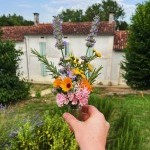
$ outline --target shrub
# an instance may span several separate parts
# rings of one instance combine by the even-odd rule
[[[130,27],[127,45],[127,47],[125,51],[125,60],[122,64],[122,69],[125,71],[124,76],[125,80],[126,78],[127,83],[131,88],[139,90],[146,90],[150,89],[150,12],[150,1],[146,1],[141,4],[138,4],[137,6],[135,15],[133,15],[132,19],[132,23]]]
[[[31,123],[33,122],[31,121],[26,122],[23,126],[21,126],[19,131],[16,136],[11,139],[13,140],[10,140],[10,146],[7,146],[8,149],[15,150],[22,150],[26,149],[35,150],[51,150],[49,149],[56,150],[62,149],[65,150],[76,150],[79,148],[78,147],[73,134],[68,130],[68,126],[64,123],[63,119],[58,115],[54,115],[54,116],[47,112],[46,112],[44,116],[44,117],[43,121],[36,122],[35,124]]]
[[[17,101],[21,99],[25,99],[29,94],[29,91],[30,87],[28,83],[26,83],[24,79],[19,79],[20,77],[20,73],[18,72],[19,66],[20,57],[22,54],[21,50],[16,50],[13,42],[9,41],[4,42],[0,40],[0,103],[7,104],[5,103],[13,102]]]

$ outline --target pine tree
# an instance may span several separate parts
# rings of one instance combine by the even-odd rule
[[[150,89],[150,0],[149,0],[145,2],[137,5],[136,11],[131,20],[132,21],[131,24],[129,31],[128,41],[126,50],[125,51],[125,59],[121,65],[123,70],[125,71],[124,75],[123,75],[126,80],[127,83],[131,88],[139,90],[146,90]]]

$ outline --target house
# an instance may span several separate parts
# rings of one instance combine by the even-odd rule
[[[38,61],[38,59],[31,53],[31,49],[35,49],[43,55],[47,55],[46,56],[48,60],[53,62],[57,67],[61,53],[55,46],[55,40],[53,36],[53,29],[52,24],[39,24],[39,14],[35,13],[34,15],[35,19],[35,25],[31,26],[24,26],[2,27],[3,33],[2,40],[13,40],[16,44],[16,48],[23,50],[22,60],[20,63],[20,71],[23,71],[24,76],[30,81],[38,83],[50,83],[52,80],[49,74],[45,69],[44,65]],[[102,54],[102,57],[95,60],[91,63],[96,67],[102,65],[103,67],[99,76],[96,81],[96,84],[101,84],[106,85],[110,84],[115,85],[120,85],[125,84],[121,74],[120,63],[123,59],[123,52],[126,45],[127,34],[126,31],[115,31],[115,22],[111,13],[109,21],[100,23],[98,33],[96,37],[96,43],[94,48]],[[66,57],[69,53],[73,53],[75,56],[80,57],[86,53],[86,49],[85,40],[88,34],[91,27],[91,22],[77,23],[72,23],[63,23],[62,29],[64,36],[64,41],[67,43],[64,50]]]

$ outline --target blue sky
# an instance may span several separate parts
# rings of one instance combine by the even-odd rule
[[[87,7],[95,3],[99,3],[102,1],[100,0],[0,0],[0,16],[4,14],[8,15],[9,14],[13,14],[15,13],[22,16],[26,19],[31,20],[33,20],[33,13],[35,13],[35,12],[40,14],[40,22],[43,23],[47,23],[52,22],[52,16],[56,15],[62,11],[64,9],[68,8],[77,9],[81,9],[86,10]],[[129,23],[131,15],[135,12],[136,4],[144,2],[144,0],[115,0],[124,8],[126,15],[127,16],[123,19]]]

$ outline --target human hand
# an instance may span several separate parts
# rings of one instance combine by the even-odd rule
[[[75,118],[74,116],[69,113],[65,113],[64,112],[63,117],[73,131],[75,135],[76,141],[77,141],[79,145],[81,150],[105,150],[106,141],[109,128],[109,124],[105,119],[104,115],[100,112],[93,106],[89,105],[85,106],[83,106],[82,110],[83,116],[83,120],[85,121],[80,121]]]

